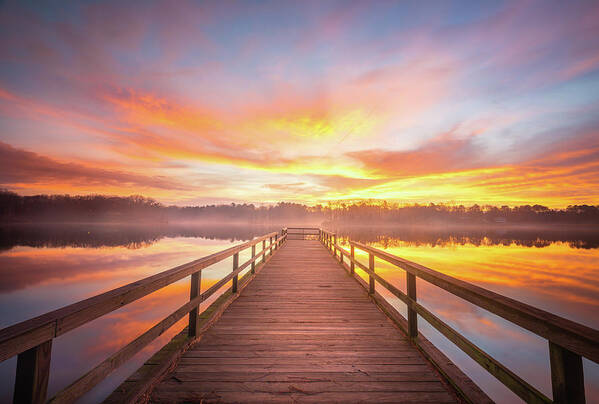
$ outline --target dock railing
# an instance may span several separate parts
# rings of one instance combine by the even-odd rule
[[[17,363],[13,403],[45,403],[50,370],[52,340],[93,320],[120,308],[190,275],[190,297],[189,301],[151,328],[55,395],[49,402],[56,403],[71,403],[102,381],[111,373],[185,316],[189,314],[188,337],[193,338],[197,337],[199,330],[199,305],[223,287],[227,282],[232,281],[231,292],[238,293],[238,274],[250,266],[251,273],[255,272],[257,263],[263,262],[285,242],[287,236],[284,230],[280,236],[276,231],[218,252],[95,296],[0,330],[0,362],[17,355]],[[233,255],[233,271],[203,292],[200,291],[201,271],[206,268]],[[251,247],[251,258],[239,266],[239,253]],[[256,246],[262,243],[262,250],[256,253]]]
[[[288,227],[283,229],[286,234],[289,240],[306,240],[311,239],[315,240],[319,239],[320,232],[320,228],[316,227]]]
[[[584,379],[582,357],[599,364],[599,331],[496,293],[364,244],[350,240],[347,241],[350,251],[348,251],[339,244],[336,233],[320,229],[319,239],[349,272],[352,276],[356,276],[373,297],[396,321],[416,346],[443,372],[432,356],[427,354],[428,347],[420,342],[417,316],[419,315],[492,375],[527,403],[555,403],[572,404],[585,403]],[[417,301],[416,286],[417,277],[548,340],[548,350],[550,362],[553,400],[543,394],[424,307]],[[406,294],[375,272],[375,257],[385,261],[406,272]],[[374,290],[377,282],[407,305],[407,320]],[[355,248],[368,253],[368,266],[355,259]],[[367,285],[355,272],[356,267],[367,273],[369,281]]]

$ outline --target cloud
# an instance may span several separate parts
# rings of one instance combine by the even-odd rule
[[[450,131],[442,134],[428,141],[421,146],[414,150],[402,151],[392,151],[380,149],[370,149],[346,153],[347,156],[360,162],[366,171],[371,173],[389,178],[398,178],[402,177],[454,171],[467,168],[472,169],[482,166],[481,156],[483,151],[476,143],[474,134],[462,138],[455,134],[455,128]]]
[[[28,151],[18,149],[0,141],[0,183],[13,186],[28,186],[41,185],[45,187],[55,185],[90,188],[111,186],[124,188],[133,187],[145,189],[158,189],[177,190],[186,189],[187,187],[171,179],[159,176],[152,176],[136,174],[122,171],[106,169],[73,162],[62,162]]]

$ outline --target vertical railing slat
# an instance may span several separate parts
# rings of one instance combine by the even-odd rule
[[[40,404],[45,403],[47,394],[47,388],[49,379],[52,344],[52,339],[19,354],[17,358],[17,365],[14,389],[13,403],[34,404]]]
[[[355,272],[355,266],[354,262],[355,256],[355,249],[354,245],[351,245],[350,248],[351,259],[350,260],[350,273],[353,275]]]
[[[585,404],[585,399],[584,380],[582,360],[581,356],[570,351],[550,341],[549,342],[550,362],[553,397],[554,403],[563,404]]]
[[[417,312],[409,306],[408,308],[408,335],[410,338],[414,338],[418,336],[417,319]],[[416,286],[416,277],[414,274],[408,272],[406,273],[407,293],[408,297],[415,302],[417,301]]]
[[[188,330],[188,337],[196,337],[199,330],[199,305],[193,308],[189,313]],[[201,289],[201,271],[197,271],[191,275],[190,292],[190,301],[200,295]]]
[[[252,259],[251,268],[251,272],[252,274],[255,273],[255,262],[254,257],[255,259],[256,248],[254,243],[251,248]]]
[[[238,274],[235,274],[232,280],[232,293],[237,293],[238,289]],[[233,271],[236,271],[238,267],[239,259],[239,253],[235,253],[233,256]]]
[[[375,281],[374,277],[370,274],[369,275],[369,293],[374,295],[375,291]],[[374,256],[372,253],[369,253],[369,267],[370,271],[374,272],[375,269]]]

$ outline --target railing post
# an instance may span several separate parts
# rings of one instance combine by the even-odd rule
[[[410,338],[414,338],[418,336],[417,317],[417,312],[409,306],[408,308],[408,335]],[[416,286],[416,276],[410,272],[406,272],[407,292],[408,297],[415,302],[417,301]]]
[[[269,256],[272,256],[273,244],[273,237],[271,237],[273,236],[269,237]]]
[[[256,250],[255,243],[251,248],[252,259],[251,268],[251,272],[252,274],[255,273],[255,260],[253,260],[255,258],[255,254]]]
[[[375,292],[375,281],[374,277],[370,274],[369,275],[369,294],[374,294]],[[369,253],[369,267],[370,271],[374,272],[375,268],[374,259],[374,255],[371,253]]]
[[[351,259],[350,260],[350,273],[353,275],[355,272],[355,266],[354,262],[355,256],[355,249],[354,245],[351,245],[350,250]]]
[[[263,240],[262,243],[262,263],[266,262],[265,261],[266,253],[266,240]]]
[[[232,280],[232,293],[237,293],[238,289],[238,274],[235,274]],[[239,257],[239,253],[235,253],[233,256],[233,271],[236,271],[238,267]]]
[[[47,389],[50,370],[52,339],[41,344],[19,354],[18,354],[13,402],[14,403],[41,404],[46,402]]]
[[[188,330],[188,337],[197,337],[199,330],[199,305],[192,309],[189,313]],[[201,289],[201,271],[197,271],[191,275],[190,292],[190,301],[200,295]]]
[[[549,341],[550,362],[553,397],[554,403],[563,404],[584,404],[585,400],[584,379],[582,361],[581,356],[572,352],[567,349],[560,346]]]
[[[275,247],[274,247],[276,251],[278,248],[278,232],[275,236]]]

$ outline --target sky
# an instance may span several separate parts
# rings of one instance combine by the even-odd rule
[[[309,1],[43,2],[0,2],[0,187],[23,194],[78,194],[145,195],[166,204],[186,205],[240,202],[267,204],[283,201],[309,204],[376,199],[405,203],[430,203],[516,205],[540,203],[554,208],[577,204],[599,204],[599,1],[392,2]]]

